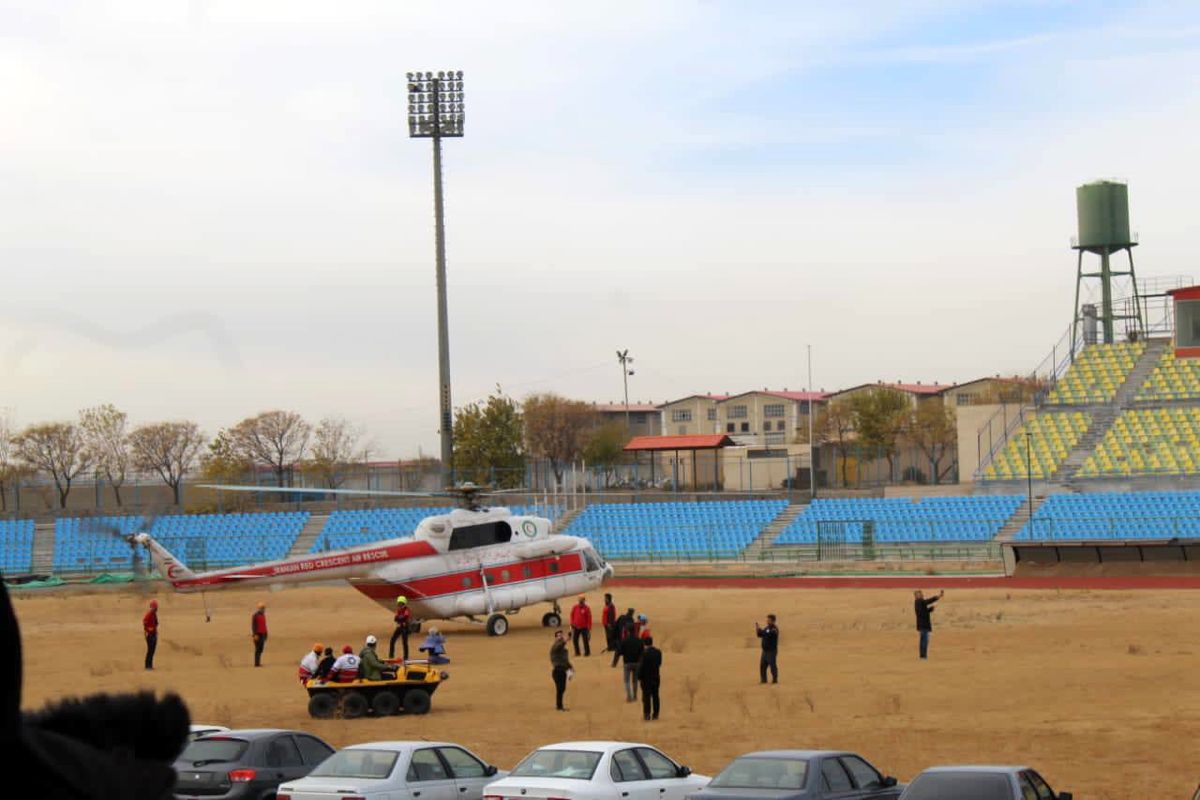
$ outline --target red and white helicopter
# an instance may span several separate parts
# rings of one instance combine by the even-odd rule
[[[551,520],[543,517],[513,515],[508,508],[480,506],[476,501],[483,490],[470,484],[440,493],[422,494],[418,496],[458,496],[464,507],[421,520],[412,536],[237,568],[195,573],[146,532],[130,535],[130,543],[145,546],[156,569],[179,592],[200,592],[236,586],[264,586],[343,579],[368,597],[391,610],[398,596],[406,596],[415,621],[463,618],[477,623],[485,615],[488,635],[505,635],[509,626],[507,617],[528,605],[550,602],[554,609],[543,615],[542,626],[556,627],[562,623],[558,599],[598,589],[614,572],[585,538],[553,533]],[[416,493],[345,490],[212,486],[223,490],[412,496]]]

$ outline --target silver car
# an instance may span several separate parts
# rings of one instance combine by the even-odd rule
[[[1025,766],[940,766],[924,770],[909,783],[899,800],[1073,800],[1070,792],[1055,792],[1035,770]]]

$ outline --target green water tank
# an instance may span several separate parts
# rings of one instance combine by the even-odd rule
[[[1130,233],[1127,184],[1102,180],[1080,186],[1076,188],[1078,227],[1077,247],[1081,249],[1117,249],[1127,247],[1133,244]]]

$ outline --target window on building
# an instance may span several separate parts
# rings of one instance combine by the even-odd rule
[[[710,421],[715,421],[717,418],[717,410],[714,406],[707,409],[707,419]]]
[[[679,426],[677,429],[677,435],[687,435],[688,431],[687,426]]]
[[[785,416],[785,405],[781,403],[777,404],[768,404],[763,406],[763,416],[766,418],[773,418]]]
[[[740,426],[740,431],[744,433],[748,433],[750,429],[750,426],[748,422],[742,422]]]
[[[784,420],[780,420],[776,422],[776,431],[784,431],[786,424]]]
[[[632,412],[630,415],[631,424],[644,425],[646,422],[646,412]]]
[[[748,418],[748,406],[743,404],[729,407],[727,411],[727,419],[744,419]]]
[[[767,433],[765,436],[765,444],[784,444],[786,438],[785,434],[779,433]]]
[[[955,402],[957,406],[966,406],[973,405],[975,400],[976,395],[972,393],[967,393],[957,393]]]
[[[726,433],[732,433],[736,432],[736,424],[732,422],[728,422],[726,426]]]
[[[673,422],[688,422],[692,420],[692,411],[689,409],[674,409],[671,413],[671,418]]]

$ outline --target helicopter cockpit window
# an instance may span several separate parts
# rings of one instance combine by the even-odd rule
[[[585,567],[585,571],[590,572],[599,571],[603,569],[603,562],[597,553],[590,548],[583,550],[583,555]]]
[[[506,522],[500,522],[485,523],[454,528],[450,536],[449,551],[465,549],[510,542],[512,534],[511,526]]]

